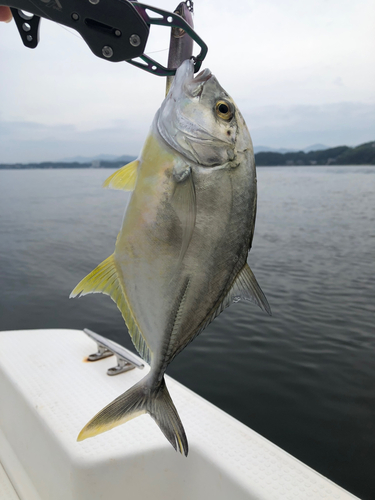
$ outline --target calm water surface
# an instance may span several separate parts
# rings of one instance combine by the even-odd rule
[[[272,307],[273,317],[268,317],[254,305],[239,303],[231,306],[176,358],[168,370],[169,374],[338,484],[366,500],[374,499],[375,483],[375,263],[375,167],[264,167],[258,169],[259,200],[256,230],[249,262]],[[97,294],[73,300],[67,298],[77,282],[113,251],[128,193],[102,190],[100,186],[111,171],[103,169],[82,170],[40,170],[0,171],[0,330],[39,328],[90,328],[132,349],[132,345],[119,312],[110,298]]]

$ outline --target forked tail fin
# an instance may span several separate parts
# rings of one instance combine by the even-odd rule
[[[169,442],[171,443],[175,450],[187,456],[188,452],[188,444],[184,429],[176,409],[170,396],[163,378],[160,384],[156,387],[150,384],[150,375],[148,375],[104,408],[95,416],[91,419],[81,431],[77,439],[79,441],[89,438],[104,432],[124,423],[142,414],[147,413],[153,418]]]

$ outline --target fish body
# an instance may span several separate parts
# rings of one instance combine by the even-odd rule
[[[82,430],[79,439],[84,439],[109,429],[143,413],[150,413],[174,448],[187,455],[188,445],[183,427],[165,384],[164,374],[168,365],[224,308],[241,299],[253,301],[269,312],[269,306],[246,261],[253,237],[256,209],[256,174],[251,138],[238,108],[207,69],[194,78],[193,62],[185,61],[178,70],[169,93],[156,115],[139,159],[112,175],[105,183],[110,187],[133,190],[113,254],[77,285],[71,295],[100,292],[109,294],[122,312],[135,347],[151,368],[147,376],[97,414]]]

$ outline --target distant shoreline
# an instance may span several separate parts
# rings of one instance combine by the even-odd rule
[[[255,156],[257,166],[311,166],[334,165],[375,165],[375,141],[367,143],[354,147],[342,146],[321,150],[311,151],[306,153],[305,151],[281,153],[269,152],[258,152]]]
[[[323,150],[311,151],[307,153],[303,151],[282,153],[272,152],[259,152],[255,154],[255,159],[257,167],[266,166],[333,166],[337,165],[344,166],[375,165],[375,140],[355,147],[341,146]],[[0,164],[0,170],[45,169],[109,168],[116,169],[120,168],[125,164],[135,159],[135,157],[127,157],[125,162],[122,158],[114,161],[102,160],[94,160],[90,162],[81,163],[77,162],[52,162],[30,163]]]

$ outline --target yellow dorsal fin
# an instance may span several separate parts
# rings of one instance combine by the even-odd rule
[[[108,187],[114,189],[122,190],[126,191],[130,191],[134,190],[135,185],[137,178],[137,171],[139,163],[139,160],[135,160],[121,168],[108,177],[104,183],[102,187]]]
[[[70,294],[70,298],[81,296],[92,293],[102,293],[110,296],[121,312],[129,331],[129,333],[135,346],[142,357],[148,363],[150,363],[151,354],[148,346],[142,334],[137,322],[129,305],[123,285],[115,262],[114,255],[112,255],[106,259],[81,281]]]

